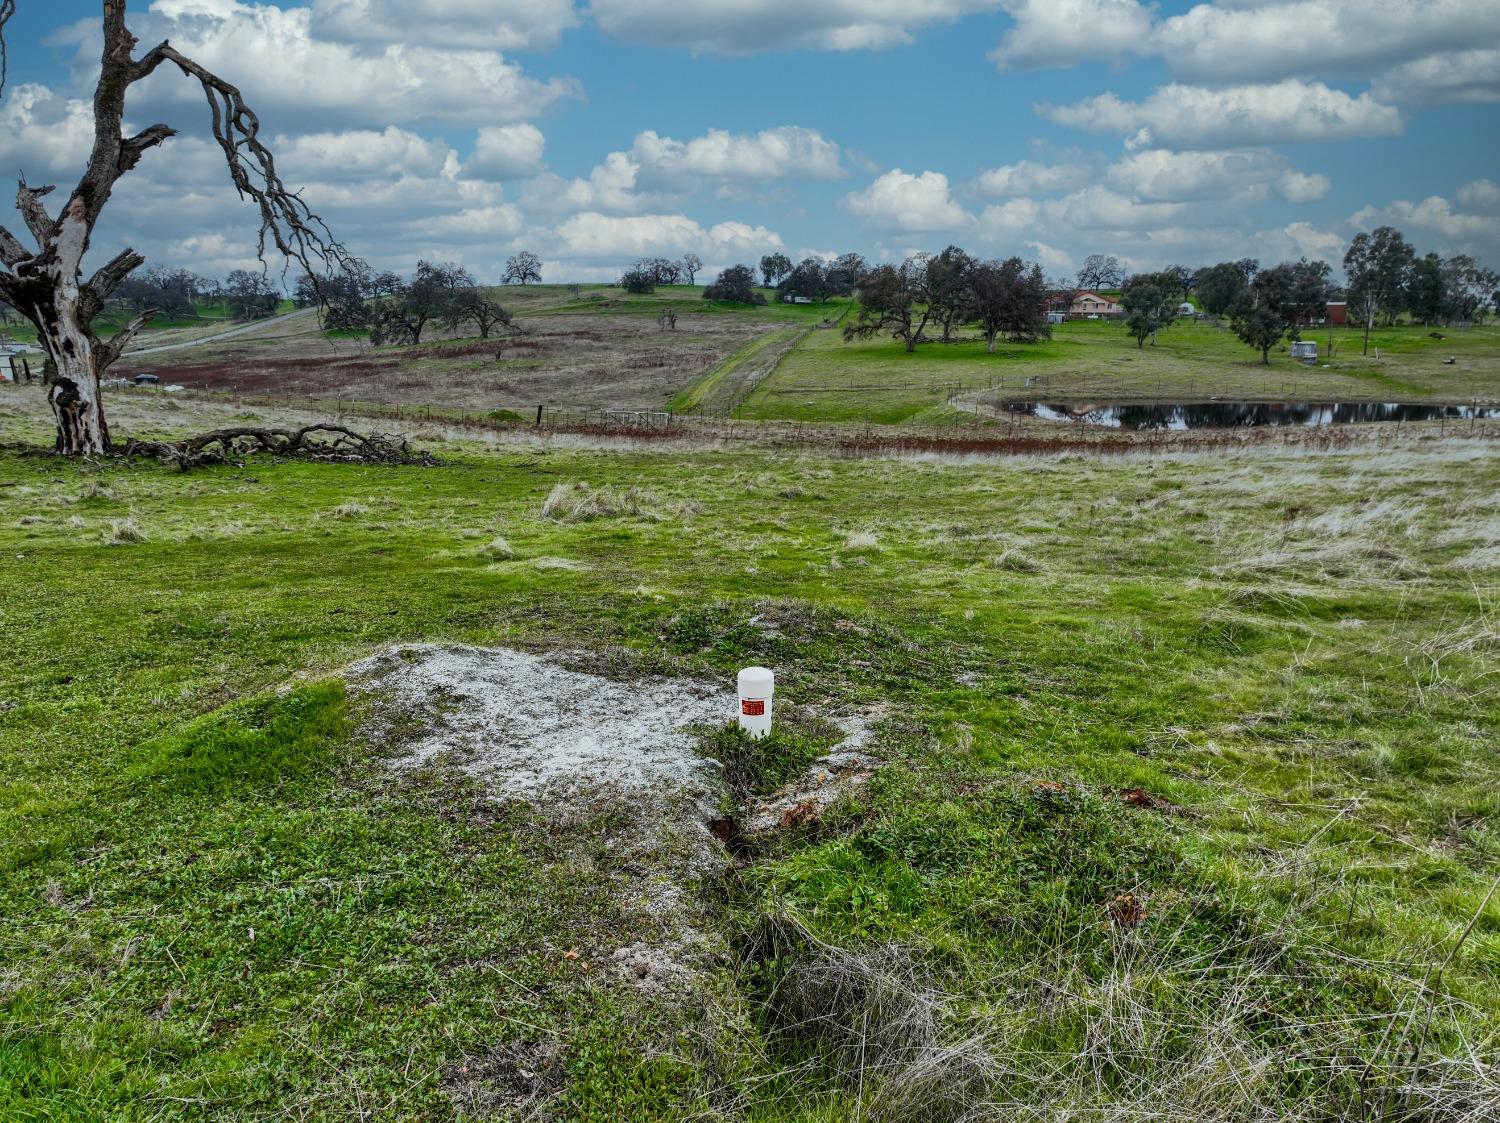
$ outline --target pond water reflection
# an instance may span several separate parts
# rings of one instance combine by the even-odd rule
[[[1263,426],[1314,426],[1368,422],[1423,421],[1442,419],[1500,418],[1500,407],[1439,405],[1408,403],[1297,403],[1216,401],[1188,403],[1101,404],[1058,404],[1023,402],[1003,402],[1000,408],[1050,421],[1072,422],[1130,430],[1183,430]]]

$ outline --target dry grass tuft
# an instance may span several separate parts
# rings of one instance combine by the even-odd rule
[[[115,500],[115,495],[109,488],[95,480],[89,480],[84,485],[79,494],[79,501],[94,500]]]
[[[543,518],[566,522],[578,522],[601,518],[630,517],[659,522],[674,517],[689,519],[699,511],[697,505],[690,502],[672,502],[651,491],[635,487],[620,489],[593,486],[586,482],[556,484],[547,496],[540,511]]]
[[[766,917],[747,950],[753,963],[776,965],[761,997],[761,1016],[777,1045],[834,1075],[860,1104],[854,1118],[945,1123],[1094,1120],[1116,1123],[1310,1123],[1331,1120],[1399,1120],[1403,1123],[1494,1123],[1500,1103],[1500,1071],[1486,1057],[1485,1042],[1467,1042],[1462,1035],[1464,1005],[1420,980],[1391,973],[1385,980],[1395,1008],[1339,1018],[1289,1022],[1281,1001],[1290,988],[1307,995],[1339,986],[1343,963],[1297,952],[1276,938],[1235,939],[1206,950],[1186,928],[1119,927],[1107,963],[1054,954],[986,982],[981,989],[1003,1000],[972,1006],[938,988],[914,951],[892,943],[851,950],[823,943],[793,916]]]
[[[494,539],[480,548],[479,553],[483,556],[496,559],[509,559],[517,556],[517,551],[504,537],[495,537]]]
[[[794,917],[767,918],[754,953],[789,964],[764,999],[764,1013],[777,1032],[813,1051],[852,1088],[867,1089],[870,1117],[897,1123],[941,1123],[972,1118],[1001,1070],[979,1036],[957,1037],[946,1030],[946,999],[923,981],[912,952],[897,943],[883,944],[861,950],[846,950],[821,942]]]
[[[369,514],[369,508],[361,503],[350,501],[346,501],[333,508],[329,513],[333,518],[355,518]]]
[[[845,551],[857,553],[866,552],[878,552],[881,548],[877,535],[870,531],[853,531],[846,536],[843,546]]]
[[[149,540],[145,533],[135,522],[132,518],[112,520],[105,537],[105,545],[120,545],[144,543]]]
[[[586,563],[578,560],[552,556],[542,556],[534,559],[532,563],[537,570],[554,570],[577,571],[587,570],[591,567]]]
[[[1011,548],[992,558],[990,563],[994,568],[1009,572],[1026,573],[1035,573],[1041,571],[1042,565],[1035,559],[1017,549]]]

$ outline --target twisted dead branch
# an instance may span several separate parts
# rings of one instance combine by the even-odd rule
[[[319,423],[292,429],[241,426],[225,428],[176,441],[130,441],[123,451],[123,455],[150,457],[184,471],[211,465],[242,465],[244,457],[257,453],[327,462],[433,466],[438,462],[430,453],[414,451],[404,437],[379,433],[361,434],[338,424]]]

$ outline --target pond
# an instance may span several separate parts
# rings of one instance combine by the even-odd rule
[[[1264,426],[1316,426],[1369,422],[1456,420],[1500,418],[1500,407],[1440,405],[1408,403],[1308,403],[1215,401],[1211,402],[1114,404],[1056,404],[1025,402],[1001,403],[1002,410],[1031,415],[1043,420],[1069,422],[1129,430],[1184,430]]]

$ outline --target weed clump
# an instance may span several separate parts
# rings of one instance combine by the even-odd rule
[[[655,522],[665,521],[670,517],[690,518],[699,511],[697,505],[690,502],[672,502],[651,491],[636,487],[621,489],[593,486],[586,482],[556,484],[545,499],[541,511],[542,518],[565,522],[579,522],[612,517],[633,517]]]
[[[1042,567],[1040,563],[1030,556],[1016,549],[1008,549],[992,558],[991,564],[994,568],[1009,572],[1026,573],[1036,573],[1041,571]]]
[[[845,551],[855,553],[877,552],[881,549],[877,535],[870,531],[853,531],[847,535],[844,544]]]
[[[862,949],[844,949],[822,942],[792,916],[767,916],[752,946],[752,956],[773,974],[764,993],[762,1014],[775,1035],[815,1056],[850,1088],[867,1089],[869,1117],[897,1123],[934,1123],[976,1118],[1001,1070],[981,1038],[957,1036],[948,1031],[946,1001],[942,993],[925,981],[914,952],[899,943],[885,943]]]
[[[346,501],[333,508],[330,512],[331,517],[343,519],[360,517],[369,513],[369,508],[361,503],[350,501]]]
[[[517,551],[504,537],[496,537],[490,542],[480,548],[479,552],[482,556],[495,559],[510,559],[517,556]]]
[[[132,518],[111,520],[105,539],[106,545],[120,545],[144,543],[148,541],[147,535]]]
[[[79,494],[79,501],[107,501],[115,499],[115,495],[109,488],[95,480],[89,480],[84,485]]]

